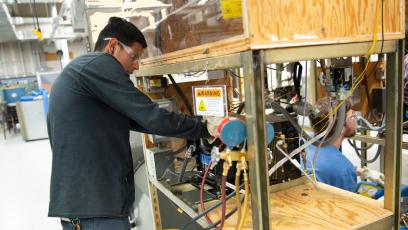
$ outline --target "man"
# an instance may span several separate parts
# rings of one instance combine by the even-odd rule
[[[95,46],[95,52],[77,58],[67,65],[54,84],[50,98],[48,121],[48,131],[53,155],[50,194],[49,217],[60,217],[64,229],[72,229],[80,227],[82,229],[130,229],[128,218],[134,198],[134,183],[132,163],[129,141],[129,130],[190,139],[211,137],[200,117],[187,116],[169,112],[160,108],[145,95],[134,87],[128,76],[138,68],[140,57],[147,46],[144,36],[135,26],[121,18],[112,17],[100,34]]]
[[[331,145],[324,147],[320,147],[317,156],[316,154],[317,146],[312,145],[306,149],[306,168],[309,173],[313,173],[313,168],[315,169],[316,179],[321,182],[346,190],[353,192],[356,192],[357,186],[357,176],[359,176],[363,179],[369,179],[383,184],[383,175],[370,169],[354,166],[347,157],[342,154],[339,150],[344,139],[355,136],[356,130],[356,123],[355,112],[350,109],[350,105],[346,101],[346,116],[343,128],[339,136]],[[336,105],[331,104],[328,98],[318,99],[316,106],[320,112],[318,117],[311,116],[309,117],[316,136],[326,128],[328,120],[327,115]],[[326,139],[334,133],[334,130],[331,130]],[[312,168],[312,165],[316,156],[316,160],[314,165]]]

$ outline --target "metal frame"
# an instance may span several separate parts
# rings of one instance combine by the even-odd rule
[[[267,172],[267,161],[265,140],[264,94],[264,69],[266,64],[275,64],[305,60],[351,56],[364,56],[372,43],[368,42],[322,45],[300,47],[280,48],[264,50],[255,50],[218,57],[197,60],[176,64],[163,65],[152,67],[142,67],[135,74],[140,76],[161,75],[172,73],[177,73],[243,67],[244,71],[244,77],[248,134],[248,153],[249,158],[251,195],[252,217],[254,229],[271,229],[269,205],[263,205],[269,203],[269,190]],[[402,129],[401,117],[402,111],[402,56],[403,40],[384,41],[382,53],[388,53],[387,60],[387,133],[385,140],[386,151],[385,168],[385,208],[394,212],[392,224],[396,230],[399,225],[399,194],[401,166],[401,151]],[[179,199],[162,188],[160,184],[150,180],[154,185],[172,199]],[[191,216],[197,214],[181,204],[175,202]],[[383,223],[385,229],[392,227]],[[380,42],[375,49],[380,50]],[[378,141],[373,138],[370,142]],[[367,228],[362,225],[363,230]]]

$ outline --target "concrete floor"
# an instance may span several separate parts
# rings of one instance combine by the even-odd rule
[[[48,140],[43,140],[24,142],[20,134],[12,136],[8,136],[5,141],[0,135],[0,180],[1,184],[0,188],[0,230],[20,230],[24,229],[31,230],[50,230],[61,229],[58,218],[51,218],[47,217],[49,197],[49,186],[51,167],[51,151]],[[404,160],[402,178],[404,184],[408,183],[408,168],[405,164],[408,160],[407,150],[404,150],[403,158]],[[358,159],[352,151],[351,147],[346,144],[343,148],[346,155],[354,164],[358,164]],[[145,226],[151,222],[151,217],[147,218],[138,214],[139,218],[149,220],[145,221],[138,220],[140,225],[138,229],[146,229]],[[370,164],[370,168],[379,170],[379,163]],[[374,155],[374,150],[369,150],[369,156]],[[404,134],[404,140],[408,142],[408,136]]]
[[[0,229],[5,230],[51,230],[62,229],[58,219],[47,217],[49,197],[49,186],[51,167],[51,151],[48,140],[42,140],[26,142],[23,141],[21,135],[18,134],[13,136],[8,136],[5,141],[0,135],[0,180],[1,184],[0,188]]]

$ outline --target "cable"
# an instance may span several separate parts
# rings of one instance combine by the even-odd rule
[[[237,114],[241,114],[243,110],[245,107],[245,101],[243,101],[240,105],[237,110]]]
[[[300,86],[302,74],[303,67],[302,66],[299,62],[297,62],[294,64],[293,79],[293,80],[295,88],[298,98],[299,101],[301,101]]]
[[[368,128],[369,129],[372,131],[382,131],[386,128],[385,124],[383,124],[379,127],[376,127],[374,126],[368,121],[363,117],[360,115],[356,115],[356,119],[360,121],[365,124]]]
[[[382,25],[382,29],[384,28],[383,9],[383,0],[379,0],[378,2],[377,13],[378,11],[376,22],[374,28],[374,34],[373,41],[366,55],[365,55],[367,59],[374,53],[375,46],[378,40],[377,35],[378,37],[378,25],[381,21]],[[367,70],[369,65],[369,61],[368,61],[363,70],[357,78],[355,82],[354,81],[351,89],[345,99],[340,102],[330,113],[334,113],[351,97],[364,78],[364,76]],[[381,53],[383,52],[384,36],[384,30],[382,30],[382,40],[380,52]],[[324,118],[321,120],[328,118],[329,114]]]
[[[335,131],[330,138],[329,138],[323,142],[322,146],[326,146],[329,145],[335,141],[338,137],[339,136],[344,125],[346,113],[345,112],[346,108],[343,104],[338,112],[338,122],[336,123],[336,127]],[[302,133],[302,129],[299,125],[289,113],[278,103],[270,100],[265,102],[267,107],[271,107],[284,115],[296,130],[298,133]],[[304,136],[306,140],[311,140],[312,138],[306,133],[308,132],[304,132]],[[319,139],[318,141],[317,139],[316,143],[320,143]]]
[[[145,161],[143,158],[142,160],[138,162],[138,163],[134,168],[133,173],[135,174],[140,167],[145,163]]]
[[[290,158],[292,158],[303,150],[307,148],[309,146],[314,143],[321,138],[326,134],[326,130],[325,130],[319,134],[311,139],[310,141],[305,139],[305,143],[301,146],[294,150],[289,154]],[[289,159],[286,158],[284,158],[282,159],[274,165],[272,167],[269,171],[268,174],[270,176]]]
[[[204,193],[203,195],[204,189],[206,178],[208,174],[209,170],[211,167],[213,163],[211,161],[205,170],[202,180],[200,188],[200,206],[201,210],[204,214],[205,220],[206,218],[207,223],[212,224],[213,224],[212,220],[209,217],[205,211],[204,200]],[[221,203],[222,205],[222,202]]]
[[[198,215],[193,218],[181,228],[184,230],[187,229],[188,226],[193,223],[197,221],[201,218],[206,215],[210,212],[219,207],[222,203],[222,201],[219,201],[204,211],[202,212]],[[233,197],[235,196],[237,190],[234,191],[228,195],[227,194],[226,200],[228,200]],[[244,187],[244,184],[241,184],[239,189],[238,190],[238,191]],[[229,215],[225,215],[228,217],[229,217]],[[213,227],[216,226],[215,224]]]
[[[353,147],[358,150],[360,151],[364,150],[363,151],[371,149],[374,145],[373,143],[370,144],[365,147],[359,147],[356,145],[356,141],[355,140],[351,141],[350,139],[347,139],[348,143]]]
[[[359,158],[360,158],[361,162],[366,164],[375,162],[381,154],[383,148],[380,144],[378,147],[377,151],[375,155],[372,159],[368,160],[364,159],[364,157],[360,154],[358,150],[355,146],[356,145],[351,144],[352,147],[354,148],[355,152]]]
[[[191,160],[191,157],[185,157],[185,159],[183,161],[182,168],[178,178],[178,183],[181,183],[183,180],[184,175],[189,161]]]
[[[205,230],[209,230],[214,228],[219,224],[221,223],[221,220],[218,220],[218,221],[211,225],[203,229]],[[226,218],[228,218],[234,214],[237,210],[237,208],[235,208],[229,212],[226,216]]]
[[[222,206],[222,210],[220,226],[219,225],[218,229],[222,229],[224,225],[226,218],[226,186],[227,176],[222,176],[221,186],[221,190],[222,196],[221,194]]]
[[[199,77],[203,75],[205,72],[206,74],[206,71],[203,71],[199,72],[188,73],[184,73],[182,74],[186,77]]]
[[[366,150],[372,147],[373,145],[373,144],[368,148],[367,149],[361,148],[357,148],[357,145],[355,140],[353,140],[353,144],[349,139],[347,139],[348,143],[352,146],[355,151],[355,152],[359,158],[360,158],[361,162],[366,164],[375,162],[381,154],[383,150],[383,148],[380,144],[378,147],[377,151],[375,155],[372,159],[368,160],[363,157],[362,154],[360,154],[359,150]],[[381,122],[381,125],[384,125],[385,120],[384,118]],[[382,133],[378,133],[376,137],[381,136],[384,134]]]
[[[176,91],[183,101],[186,107],[189,112],[191,116],[192,115],[194,114],[192,107],[192,106],[188,100],[185,94],[184,93],[175,81],[171,74],[167,74],[167,75],[172,83]]]
[[[315,184],[316,180],[313,180],[301,167],[297,161],[292,159],[292,158],[279,146],[284,144],[283,143],[282,141],[278,141],[281,143],[277,143],[276,147],[285,157],[290,163],[302,173],[300,174],[304,174],[305,177],[313,184]]]
[[[237,78],[239,78],[240,79],[245,77],[242,77],[236,74],[233,70],[229,69],[228,72],[229,70],[230,74]]]
[[[287,68],[287,66],[288,66],[292,63],[289,63],[287,64],[280,69],[273,68],[267,65],[266,68],[277,71],[281,71]]]

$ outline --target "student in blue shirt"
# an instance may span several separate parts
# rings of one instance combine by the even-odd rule
[[[316,175],[316,179],[321,182],[346,190],[353,192],[356,192],[357,186],[357,176],[359,176],[363,179],[369,179],[383,184],[383,175],[367,168],[363,168],[353,165],[349,159],[345,156],[339,150],[344,139],[354,136],[356,132],[356,123],[355,112],[351,109],[349,104],[346,102],[346,115],[344,127],[339,136],[331,145],[320,148],[316,158],[314,167]],[[325,116],[337,105],[332,105],[327,97],[318,101],[316,105],[320,112],[318,117],[310,117],[311,122],[316,135],[323,131],[328,120]],[[308,173],[312,174],[312,164],[315,157],[317,146],[312,145],[306,149],[306,168]],[[332,136],[334,129],[328,135],[328,137]]]

